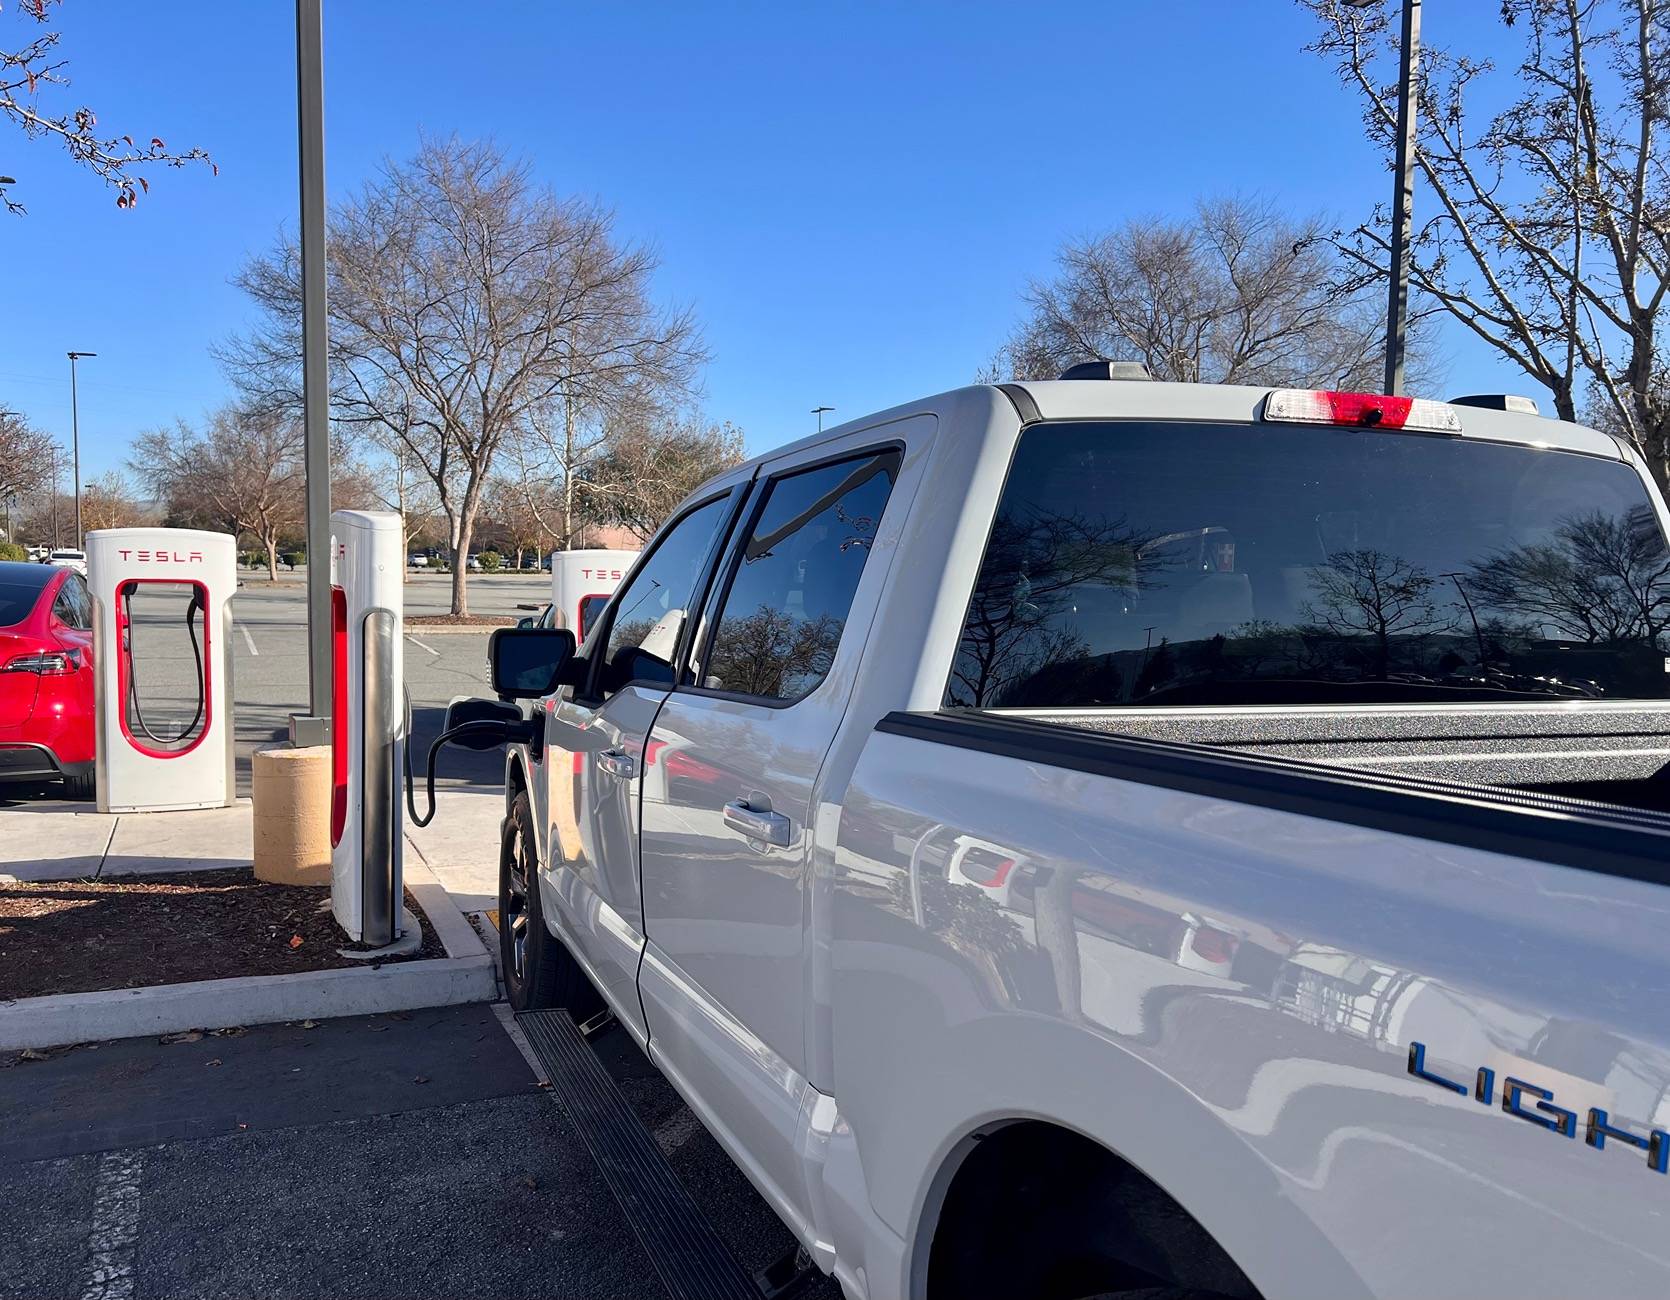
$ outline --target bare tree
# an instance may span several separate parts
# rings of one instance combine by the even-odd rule
[[[1092,359],[1143,361],[1156,379],[1184,382],[1279,384],[1327,382],[1330,386],[1369,387],[1379,362],[1379,309],[1361,293],[1341,294],[1334,288],[1334,251],[1318,238],[1326,230],[1319,218],[1293,220],[1262,201],[1229,197],[1201,202],[1191,218],[1133,220],[1106,234],[1070,241],[1058,251],[1056,276],[1029,286],[1027,315],[998,356],[991,377],[1053,378],[1070,363]]]
[[[147,521],[147,513],[135,497],[130,483],[120,471],[112,470],[91,479],[84,488],[82,502],[84,526],[88,530],[111,529],[137,526]]]
[[[160,429],[140,435],[130,466],[154,493],[168,501],[170,517],[251,537],[266,552],[269,577],[276,580],[277,554],[280,538],[299,527],[303,513],[302,431],[287,419],[226,409],[217,412],[201,434],[180,421],[173,430]]]
[[[127,134],[101,133],[93,110],[86,106],[56,113],[40,108],[41,89],[68,86],[67,61],[57,50],[61,33],[50,29],[53,8],[62,0],[19,0],[17,13],[36,24],[36,34],[20,46],[7,42],[8,48],[0,48],[0,116],[20,128],[26,137],[57,140],[76,164],[90,171],[117,192],[117,208],[132,209],[142,191],[148,192],[147,170],[203,162],[219,173],[204,149],[170,150],[162,139],[154,136],[142,144]],[[23,215],[25,206],[10,197],[7,187],[0,184],[0,202],[14,215]]]
[[[452,559],[452,614],[467,615],[467,558],[486,487],[500,453],[528,436],[532,420],[561,399],[594,406],[633,386],[682,388],[704,358],[691,312],[657,309],[649,295],[656,259],[651,249],[617,243],[608,210],[534,187],[526,165],[508,160],[493,143],[426,140],[410,162],[386,164],[378,177],[333,212],[329,296],[334,416],[342,427],[401,445],[431,482],[447,525]],[[230,341],[219,354],[243,392],[264,409],[295,409],[299,399],[300,260],[292,242],[252,260],[236,279],[266,316],[255,334]]]
[[[1560,418],[1575,420],[1586,397],[1634,438],[1663,484],[1670,447],[1670,394],[1658,326],[1670,265],[1670,176],[1659,144],[1670,66],[1666,0],[1500,0],[1504,39],[1518,48],[1502,70],[1493,59],[1422,44],[1419,90],[1418,200],[1434,211],[1415,229],[1410,284],[1424,311],[1446,313],[1548,390]],[[1309,48],[1334,62],[1344,83],[1362,102],[1367,138],[1391,156],[1396,116],[1396,40],[1385,7],[1359,11],[1332,0],[1300,0],[1317,18],[1322,32]],[[1389,262],[1387,212],[1381,207],[1365,223],[1331,238],[1346,259],[1346,288],[1384,282]],[[1482,123],[1470,110],[1482,101],[1492,106]]]
[[[56,447],[50,435],[33,427],[19,413],[3,412],[0,416],[0,498],[19,497],[46,489],[50,481]]]
[[[578,482],[578,511],[590,522],[624,527],[647,541],[680,503],[703,482],[745,458],[743,432],[728,422],[716,423],[690,415],[662,414],[625,418],[612,427],[604,446],[584,468]]]
[[[1372,640],[1375,676],[1385,679],[1391,670],[1394,639],[1426,637],[1454,629],[1454,618],[1434,598],[1435,578],[1420,567],[1400,557],[1369,548],[1331,553],[1326,566],[1316,569],[1311,579],[1316,599],[1302,609],[1306,617],[1330,635],[1342,638],[1368,637]]]

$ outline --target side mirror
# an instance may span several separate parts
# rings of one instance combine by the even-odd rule
[[[569,629],[521,628],[499,628],[491,636],[489,647],[492,686],[500,700],[542,698],[562,684],[563,671],[574,657],[576,645],[573,633]]]
[[[467,725],[471,729],[448,742],[464,749],[482,751],[494,749],[508,742],[526,743],[527,737],[523,733],[530,730],[519,707],[506,702],[481,698],[467,698],[453,701],[448,707],[443,730],[449,732]]]

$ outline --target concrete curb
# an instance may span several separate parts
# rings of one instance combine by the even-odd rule
[[[406,882],[449,952],[448,958],[398,963],[375,969],[345,969],[235,978],[139,988],[47,996],[0,1002],[0,1050],[55,1047],[78,1043],[201,1029],[369,1014],[495,1000],[499,993],[493,960],[439,882],[420,864],[407,864]]]
[[[406,621],[402,625],[403,635],[420,639],[435,635],[456,635],[489,633],[504,627],[514,627],[514,621],[489,624],[425,624]]]

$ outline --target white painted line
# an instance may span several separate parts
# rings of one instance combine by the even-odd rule
[[[514,1013],[506,1002],[496,1002],[491,1005],[493,1013],[532,1070],[537,1083],[544,1084],[549,1082],[545,1070],[519,1026],[515,1023]]]
[[[432,656],[439,657],[439,652],[435,650],[423,642],[408,634],[406,639]]]
[[[139,1227],[141,1153],[139,1149],[107,1152],[100,1161],[93,1203],[88,1254],[82,1300],[131,1300],[135,1290],[134,1259]]]
[[[259,656],[259,651],[247,627],[242,624],[237,624],[238,628],[245,640],[248,650],[252,656]]]

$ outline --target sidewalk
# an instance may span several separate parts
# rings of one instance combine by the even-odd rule
[[[247,798],[230,807],[188,812],[101,815],[88,803],[43,800],[0,807],[0,881],[73,879],[248,866],[252,859],[252,805]],[[503,792],[492,788],[437,792],[438,810],[429,828],[406,825],[406,853],[429,868],[445,887],[460,911],[470,915],[496,906],[499,826],[503,813]]]

